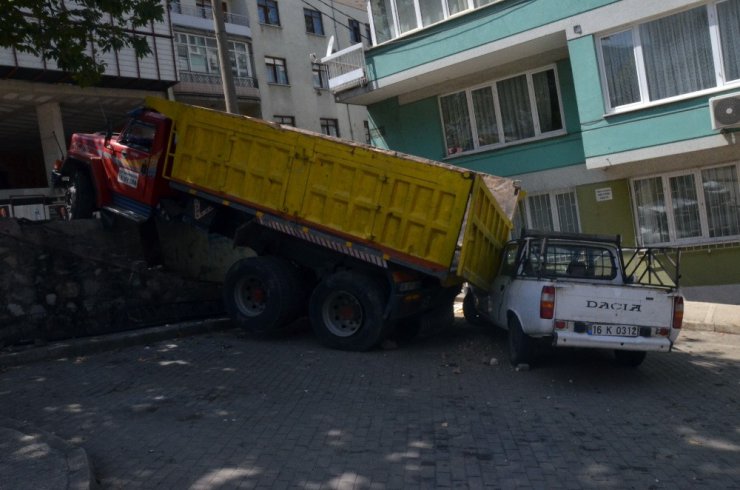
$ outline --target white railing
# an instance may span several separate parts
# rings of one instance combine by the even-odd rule
[[[202,84],[216,85],[221,86],[222,82],[220,75],[180,70],[179,73],[181,82],[197,83]],[[233,76],[234,82],[237,87],[253,88],[257,88],[257,82],[255,78],[249,77],[243,77]]]
[[[179,14],[206,19],[212,19],[213,17],[211,8],[207,6],[184,6],[177,2],[171,2],[170,5],[171,12]],[[249,20],[247,16],[225,12],[224,15],[224,22],[249,27]]]
[[[367,78],[363,44],[359,43],[352,46],[328,55],[321,59],[321,63],[325,64],[328,68],[329,74],[329,87],[332,92],[336,93],[353,88],[363,86],[367,84]]]

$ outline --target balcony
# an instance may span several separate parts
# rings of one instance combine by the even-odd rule
[[[329,88],[335,94],[353,88],[363,86],[367,84],[367,79],[364,52],[364,47],[362,43],[359,43],[327,56],[321,59],[321,63],[328,67],[329,77]]]
[[[183,5],[177,2],[171,2],[170,5],[172,24],[182,26],[195,28],[203,30],[214,31],[213,18],[213,13],[211,8],[207,6],[191,6]],[[249,27],[249,18],[245,15],[236,14],[228,12],[224,12],[224,20],[227,33],[237,35],[251,37],[251,31]]]
[[[214,96],[223,97],[223,88],[221,75],[180,70],[179,73],[180,83],[174,87],[176,93],[197,95]],[[244,98],[258,99],[260,96],[256,78],[250,77],[241,77],[233,76],[237,97]]]

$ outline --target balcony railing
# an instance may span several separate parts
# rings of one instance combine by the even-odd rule
[[[198,18],[209,19],[213,19],[212,9],[207,6],[184,6],[177,2],[170,2],[170,10],[175,13]],[[224,22],[249,27],[249,20],[247,16],[243,15],[224,12]]]
[[[332,92],[336,93],[356,87],[367,85],[366,68],[364,54],[364,47],[362,43],[359,43],[327,56],[321,59],[321,63],[325,64],[328,68],[329,74],[329,87]]]
[[[186,71],[179,71],[180,82],[189,83],[213,85],[220,87],[222,86],[222,80],[219,74],[214,74]],[[250,77],[243,77],[233,76],[234,82],[237,88],[257,88],[257,82],[256,78]]]

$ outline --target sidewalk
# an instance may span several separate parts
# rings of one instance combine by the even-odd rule
[[[722,333],[736,334],[740,335],[740,305],[733,305],[718,303],[693,302],[687,301],[685,305],[683,328],[690,330],[711,331]]]

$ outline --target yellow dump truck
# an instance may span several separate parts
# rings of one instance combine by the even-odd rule
[[[250,246],[258,256],[237,261],[224,279],[224,304],[236,323],[254,333],[276,332],[307,311],[317,338],[331,347],[349,350],[369,350],[392,332],[412,334],[424,326],[450,320],[455,296],[464,280],[486,290],[497,271],[500,252],[509,235],[518,192],[513,181],[252,118],[229,114],[150,97],[143,109],[136,110],[120,134],[75,134],[66,159],[55,172],[56,181],[67,188],[70,217],[90,217],[96,209],[148,223],[159,213],[180,216],[194,224],[231,237],[237,246]]]

